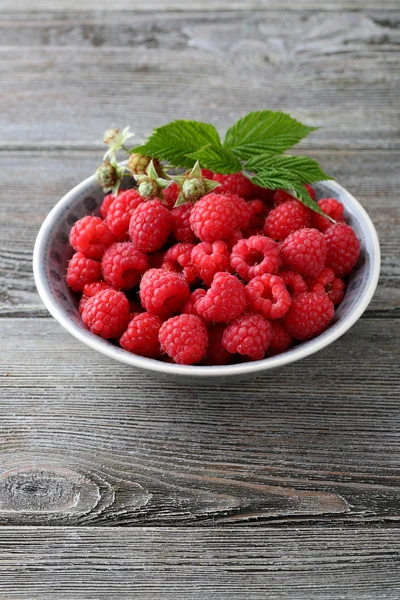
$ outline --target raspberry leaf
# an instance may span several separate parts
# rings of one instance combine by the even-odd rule
[[[306,206],[315,212],[325,217],[334,222],[330,217],[323,212],[317,203],[313,200],[302,182],[290,175],[290,172],[276,169],[277,170],[271,170],[261,171],[251,178],[252,182],[259,186],[271,189],[283,189],[291,195],[299,200]]]
[[[315,182],[332,178],[323,171],[318,162],[308,157],[301,156],[281,155],[277,155],[266,153],[253,157],[245,163],[245,168],[256,173],[262,171],[277,171],[282,172],[282,176],[287,177],[291,179],[295,178],[300,182],[310,184]]]
[[[285,113],[278,111],[258,111],[252,112],[237,121],[226,133],[223,146],[229,148],[241,159],[246,160],[258,154],[267,152],[279,154],[296,144],[305,137],[317,128],[304,125]]]
[[[189,154],[189,157],[199,162],[203,167],[222,174],[229,174],[239,172],[242,168],[242,164],[232,151],[219,145],[209,144]]]
[[[194,166],[196,159],[189,156],[193,153],[207,145],[211,145],[217,147],[221,145],[220,137],[216,129],[213,125],[191,120],[177,120],[155,129],[145,144],[141,146],[133,148],[131,152],[143,154],[156,158],[167,161],[173,166],[190,168]]]

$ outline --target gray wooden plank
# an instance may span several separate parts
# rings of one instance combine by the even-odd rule
[[[306,527],[313,523],[328,527],[337,524],[399,523],[400,515],[399,372],[400,348],[397,342],[400,331],[399,319],[364,319],[335,344],[305,360],[252,381],[218,388],[212,385],[196,389],[170,381],[160,381],[98,354],[79,343],[51,319],[0,319],[0,525],[128,525],[132,524],[183,525],[280,523],[286,526]]]
[[[329,12],[285,11],[258,12],[140,13],[131,10],[127,13],[96,13],[38,14],[2,20],[0,43],[0,78],[2,82],[0,101],[1,148],[40,144],[96,142],[107,125],[130,123],[140,139],[155,126],[177,117],[188,117],[213,121],[222,131],[236,118],[251,110],[267,107],[289,111],[310,124],[324,126],[306,142],[306,146],[319,147],[388,149],[399,147],[398,116],[399,78],[397,52],[400,34],[398,11]]]
[[[372,0],[229,0],[181,0],[151,0],[145,3],[139,0],[114,0],[110,2],[106,0],[63,0],[57,3],[51,0],[36,0],[33,7],[31,0],[1,0],[1,6],[3,11],[19,11],[35,13],[42,10],[55,12],[74,11],[80,12],[87,11],[100,11],[110,13],[117,11],[130,11],[141,12],[158,11],[163,13],[178,11],[192,12],[199,11],[229,11],[238,10],[242,11],[259,10],[263,11],[276,10],[311,10],[326,11],[349,10],[364,10],[368,8],[376,8],[376,2]],[[398,9],[398,3],[394,0],[380,0],[379,6],[383,9]]]
[[[36,235],[45,216],[62,195],[77,183],[91,174],[100,160],[103,151],[64,151],[6,152],[0,153],[0,169],[2,173],[2,186],[0,190],[0,226],[2,233],[0,240],[0,315],[7,316],[31,314],[43,316],[47,314],[35,290],[31,268],[32,251]],[[371,311],[400,308],[399,232],[400,212],[398,197],[400,178],[398,167],[399,152],[349,151],[342,152],[316,149],[308,153],[322,162],[325,169],[334,176],[358,198],[369,212],[376,225],[381,239],[383,259],[380,284],[370,307]]]
[[[354,529],[332,529],[324,532],[315,528],[304,531],[283,531],[276,529],[212,529],[130,528],[116,529],[94,528],[0,528],[0,573],[1,581],[0,598],[26,600],[33,598],[61,600],[99,600],[105,598],[131,599],[138,597],[145,599],[204,600],[228,598],[234,600],[270,598],[293,600],[398,600],[400,590],[399,559],[400,551],[399,536],[392,530]]]

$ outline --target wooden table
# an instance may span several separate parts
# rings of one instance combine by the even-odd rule
[[[400,597],[399,551],[400,486],[399,335],[400,331],[399,204],[399,78],[400,7],[397,0],[360,0],[164,0],[80,0],[2,0],[0,22],[0,119],[1,227],[0,246],[1,356],[0,599],[165,599],[182,600],[266,598],[291,600],[396,599]],[[35,290],[31,265],[34,238],[47,212],[67,190],[94,171],[103,151],[101,136],[105,127],[130,124],[140,139],[155,126],[177,117],[212,121],[222,132],[234,119],[253,109],[283,109],[309,124],[324,126],[301,145],[302,152],[314,157],[364,204],[378,228],[382,247],[382,277],[374,299],[361,320],[343,338],[315,356],[244,385],[195,389],[157,381],[85,348],[49,317]]]

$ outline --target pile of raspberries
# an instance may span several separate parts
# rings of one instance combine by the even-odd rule
[[[257,187],[242,174],[222,175],[203,170],[203,175],[220,183],[219,188],[195,202],[174,207],[179,191],[175,182],[165,190],[163,199],[144,200],[134,188],[122,191],[115,197],[108,193],[100,208],[100,216],[86,216],[75,223],[70,232],[70,243],[75,252],[68,266],[66,281],[73,290],[81,294],[79,307],[84,325],[93,333],[116,342],[127,351],[144,357],[187,365],[223,365],[261,359],[284,352],[295,343],[319,335],[332,321],[335,306],[344,298],[345,278],[353,270],[359,258],[360,245],[353,229],[345,223],[343,205],[333,197],[318,200],[320,207],[335,223],[311,210],[282,190],[272,191]],[[308,188],[311,195],[315,196],[314,189]]]

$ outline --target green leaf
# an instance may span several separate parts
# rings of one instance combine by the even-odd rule
[[[156,158],[167,161],[173,166],[188,167],[193,167],[196,159],[190,158],[190,154],[209,144],[220,146],[221,144],[218,132],[213,125],[195,121],[185,120],[177,120],[155,129],[146,143],[141,146],[132,149],[131,152],[143,154]]]
[[[242,170],[242,164],[232,151],[217,145],[210,144],[189,154],[189,157],[194,160],[199,161],[202,167],[212,170],[217,173],[226,174],[235,173]]]
[[[267,152],[276,153],[281,153],[296,144],[302,139],[318,128],[307,126],[299,122],[287,114],[279,111],[257,111],[251,113],[240,119],[231,127],[227,131],[224,141],[224,146],[231,149],[240,159],[248,159],[255,155]]]
[[[281,173],[286,172],[291,179],[295,178],[300,182],[310,184],[315,182],[332,178],[322,170],[317,161],[307,157],[286,155],[276,155],[265,153],[254,157],[247,161],[245,168],[251,171],[257,172],[262,171],[279,170]]]
[[[293,178],[291,178],[289,173],[285,174],[277,170],[273,171],[260,171],[256,176],[252,178],[253,183],[265,188],[274,189],[278,188],[283,189],[301,201],[305,205],[312,210],[323,216],[328,217],[331,221],[333,220],[324,213],[316,202],[312,199],[304,185],[304,184]]]

